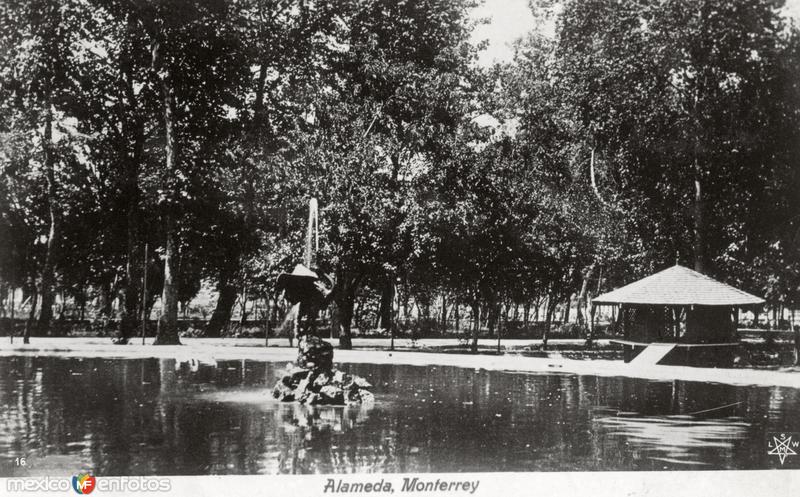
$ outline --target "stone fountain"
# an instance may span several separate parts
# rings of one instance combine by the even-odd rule
[[[290,315],[291,329],[290,344],[293,336],[298,339],[298,354],[296,362],[288,364],[282,376],[273,389],[273,396],[281,401],[314,404],[340,405],[373,401],[373,395],[369,392],[370,384],[363,378],[340,371],[333,367],[333,346],[317,336],[316,321],[318,314],[328,306],[336,290],[334,279],[315,270],[315,256],[318,249],[318,208],[316,199],[311,199],[309,207],[309,217],[304,258],[304,264],[298,264],[292,272],[279,275],[276,287],[277,293],[283,292],[283,296],[291,306]]]

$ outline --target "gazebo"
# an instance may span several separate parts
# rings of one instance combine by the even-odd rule
[[[663,364],[719,367],[731,365],[735,348],[738,344],[737,330],[739,310],[755,309],[764,304],[764,300],[702,274],[682,266],[676,265],[667,269],[615,290],[598,296],[592,300],[592,316],[598,306],[612,306],[618,309],[617,322],[623,333],[623,339],[612,341],[624,345],[625,361],[641,364]]]

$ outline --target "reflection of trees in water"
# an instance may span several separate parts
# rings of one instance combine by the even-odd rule
[[[704,460],[717,467],[761,467],[763,463],[760,452],[763,427],[758,421],[751,425],[741,420],[761,420],[767,405],[763,396],[771,391],[765,388],[738,388],[730,386],[679,382],[653,382],[623,378],[603,378],[569,375],[502,374],[451,368],[431,374],[416,374],[416,381],[409,377],[401,378],[397,393],[399,406],[388,415],[397,418],[400,441],[397,457],[408,464],[401,471],[538,470],[661,469],[668,461],[657,459],[681,444],[685,446],[683,461]],[[659,418],[692,413],[691,417],[666,428]],[[596,418],[611,418],[624,420],[614,427],[597,423]],[[419,400],[430,389],[435,391],[426,404]],[[638,419],[638,423],[624,423],[625,417]],[[643,434],[642,426],[654,428]],[[722,410],[715,409],[730,404],[737,404]],[[421,447],[418,455],[408,452]]]
[[[262,397],[243,395],[252,402],[238,401],[235,388],[246,386],[265,386],[274,384],[279,365],[240,361],[224,361],[214,367],[161,364],[162,408],[177,410],[175,426],[165,425],[180,446],[171,452],[176,454],[175,464],[201,473],[224,474],[349,472],[356,468],[380,467],[381,457],[375,457],[374,440],[364,438],[357,426],[368,418],[369,409],[365,407],[316,407],[276,403],[267,394]],[[186,393],[196,394],[210,388],[222,395],[199,398]]]
[[[412,472],[547,470],[656,469],[682,467],[683,462],[708,461],[713,468],[761,467],[760,441],[765,427],[742,420],[762,420],[768,405],[770,389],[678,382],[662,382],[569,375],[509,374],[451,368],[422,368],[377,368],[369,378],[381,396],[391,398],[391,406],[380,406],[379,412],[367,419],[361,429],[370,432],[372,417],[381,420],[379,429],[387,430],[394,443],[393,452],[383,465],[385,471]],[[341,440],[334,440],[330,432],[311,429],[311,440],[305,440],[308,430],[286,435],[299,437],[286,441],[301,458],[282,468],[286,472],[344,472],[360,466],[351,463],[349,468],[326,459],[328,447],[335,446],[331,453],[346,453]],[[597,419],[614,419],[616,423],[601,423]],[[737,404],[720,411],[715,409],[728,404]],[[366,376],[370,368],[355,372]],[[760,451],[753,451],[754,440]],[[794,406],[800,399],[792,398]]]
[[[599,446],[598,457],[608,461],[616,459],[619,466],[653,470],[667,468],[703,469],[707,467],[735,469],[763,467],[764,459],[762,449],[767,420],[765,415],[770,388],[739,388],[728,385],[710,385],[701,383],[672,381],[674,382],[624,382],[620,387],[622,395],[618,403],[604,403],[611,408],[597,413],[594,421],[597,433],[605,442]]]
[[[309,406],[291,403],[284,405],[275,411],[276,429],[276,441],[278,448],[277,472],[292,474],[369,472],[381,472],[391,470],[394,448],[391,437],[383,431],[376,432],[363,426],[369,419],[371,406]]]
[[[731,386],[564,375],[511,374],[454,368],[348,365],[350,371],[368,378],[379,400],[373,408],[310,407],[269,401],[266,392],[281,365],[236,361],[192,367],[169,360],[69,359],[17,357],[0,359],[0,458],[30,457],[44,474],[73,473],[79,465],[100,475],[304,473],[638,469],[661,469],[666,463],[656,457],[708,461],[715,467],[759,468],[766,464],[761,450],[765,431],[798,431],[796,409],[800,404],[800,390],[780,388],[736,388]],[[713,408],[729,404],[736,404],[720,411]]]
[[[137,380],[131,370],[136,365],[131,362],[121,361],[114,364],[107,360],[55,360],[48,358],[17,357],[0,360],[0,366],[9,369],[2,376],[4,384],[0,390],[3,418],[0,451],[9,457],[27,456],[31,470],[52,475],[54,469],[69,475],[79,469],[101,471],[100,461],[112,461],[120,448],[124,449],[128,442],[124,434],[135,419],[137,400],[130,387]],[[59,455],[70,454],[70,459],[55,459]]]
[[[246,385],[262,385],[269,368],[265,364],[252,361],[237,360],[201,364],[196,369],[188,364],[162,364],[161,372],[174,377],[173,392],[169,393],[162,392],[162,405],[175,411],[174,425],[167,425],[167,430],[172,436],[175,449],[170,449],[170,453],[176,454],[175,464],[184,470],[181,474],[255,474],[264,472],[261,460],[272,435],[271,421],[260,404],[233,404],[210,401],[199,395],[205,392],[217,392]]]

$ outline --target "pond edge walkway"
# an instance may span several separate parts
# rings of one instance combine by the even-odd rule
[[[450,366],[462,368],[537,374],[568,374],[639,378],[660,381],[692,381],[739,385],[800,388],[800,371],[765,370],[740,368],[704,368],[680,366],[645,365],[626,364],[621,360],[593,359],[578,360],[562,358],[556,352],[550,357],[532,357],[512,353],[503,355],[379,350],[343,350],[336,348],[334,358],[335,363],[357,363],[423,366]],[[19,338],[12,345],[5,336],[0,343],[0,356],[34,356],[120,358],[147,358],[174,359],[180,361],[196,360],[202,363],[212,363],[225,360],[247,360],[277,362],[294,361],[297,349],[273,344],[264,348],[263,339],[204,339],[182,338],[183,346],[152,346],[150,338],[144,346],[137,338],[129,345],[113,345],[108,338],[65,338],[33,337],[30,345],[24,345]]]

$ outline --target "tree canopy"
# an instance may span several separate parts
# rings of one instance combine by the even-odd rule
[[[128,340],[158,295],[162,309],[159,343],[176,343],[178,306],[190,302],[203,284],[215,288],[219,301],[204,332],[219,337],[238,298],[249,293],[277,305],[272,294],[276,276],[301,260],[307,202],[314,196],[321,204],[320,268],[338,280],[333,321],[345,338],[349,336],[357,300],[375,301],[380,328],[391,329],[396,300],[414,301],[426,319],[436,298],[494,322],[511,307],[543,307],[548,324],[557,305],[577,301],[579,322],[589,295],[679,262],[764,296],[774,305],[797,305],[800,294],[800,32],[773,0],[640,2],[597,0],[532,1],[535,16],[555,23],[553,37],[535,29],[516,43],[513,60],[486,68],[478,64],[473,0],[170,0],[38,0],[3,2],[0,13],[0,295],[21,288],[28,301],[29,333],[59,333],[52,323],[55,301],[98,302],[100,313],[118,318],[120,340]]]

